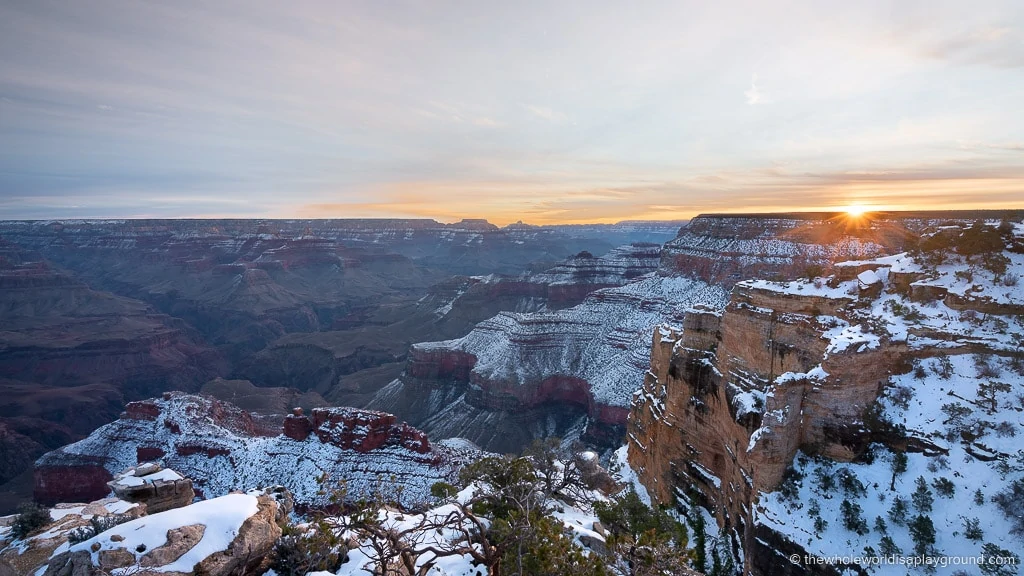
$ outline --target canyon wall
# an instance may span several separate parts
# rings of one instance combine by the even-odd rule
[[[724,309],[702,306],[689,311],[680,327],[664,326],[653,332],[650,367],[632,405],[628,425],[629,461],[654,499],[661,503],[694,502],[708,508],[733,535],[735,547],[745,550],[746,574],[804,573],[802,568],[786,565],[777,554],[791,544],[760,521],[758,503],[762,495],[777,489],[798,452],[841,462],[857,461],[872,442],[933,456],[949,452],[933,439],[879,418],[877,401],[893,376],[906,373],[923,360],[958,354],[1021,356],[1020,348],[1007,329],[1024,298],[1015,283],[1009,287],[1001,278],[1024,269],[1024,256],[1006,250],[1007,272],[989,272],[960,257],[934,270],[906,254],[838,264],[830,277],[786,282],[757,280],[737,282]],[[931,287],[929,291],[918,290],[919,301],[908,306],[907,295],[913,287]]]

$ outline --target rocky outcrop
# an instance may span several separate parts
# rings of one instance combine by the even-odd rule
[[[233,494],[197,503],[180,509],[149,515],[144,519],[126,522],[71,547],[50,560],[44,573],[48,576],[66,576],[107,573],[117,570],[144,570],[172,574],[242,575],[263,573],[267,567],[267,559],[276,541],[280,536],[287,513],[282,510],[279,500],[268,494],[256,492],[248,494]]]
[[[914,237],[907,224],[918,225],[901,216],[888,220],[884,215],[869,219],[853,219],[838,213],[801,213],[797,214],[744,215],[736,214],[703,215],[692,219],[676,238],[666,244],[662,256],[661,273],[681,274],[727,285],[749,278],[789,278],[811,274],[838,261],[867,258],[898,251]]]
[[[142,504],[149,514],[156,513],[188,505],[195,497],[191,479],[185,478],[173,470],[163,468],[157,463],[144,463],[116,475],[108,484],[115,496],[125,501]]]
[[[313,433],[324,443],[328,443],[346,450],[353,450],[360,453],[368,453],[389,446],[398,446],[422,454],[431,453],[431,445],[426,435],[405,423],[399,423],[394,415],[376,411],[344,408],[318,408],[313,410],[310,418],[304,418],[301,409],[286,417],[283,434],[297,441],[304,441]]]
[[[22,540],[0,543],[0,565],[5,565],[11,568],[11,574],[35,574],[45,568],[51,556],[56,550],[67,547],[69,535],[84,531],[90,534],[94,529],[93,524],[99,522],[112,524],[131,520],[146,515],[146,509],[144,505],[128,502],[114,498],[107,498],[87,503],[58,503],[50,512],[51,522]]]
[[[1014,315],[1013,298],[994,279],[974,277],[979,293],[991,294],[987,303],[1010,299],[1010,306],[994,309],[1006,316],[987,323],[978,321],[971,309],[957,315],[948,308],[910,305],[902,294],[921,280],[906,281],[917,265],[908,255],[838,265],[839,274],[830,280],[775,282],[761,280],[738,282],[724,311],[702,306],[689,311],[680,328],[666,326],[654,331],[650,369],[632,405],[628,424],[629,460],[653,498],[665,504],[680,499],[705,505],[745,550],[748,574],[774,574],[778,551],[787,549],[784,536],[759,523],[758,498],[778,487],[798,451],[847,463],[859,458],[871,442],[887,444],[895,449],[940,454],[944,449],[880,419],[870,411],[893,376],[906,373],[921,359],[968,353],[1017,355],[1013,337],[1000,331]],[[968,263],[963,261],[929,277],[928,285],[943,289],[939,299],[961,290]],[[1024,265],[1024,258],[1006,253],[1011,272]]]
[[[455,445],[431,443],[422,432],[400,422],[390,414],[343,408],[316,408],[309,417],[299,410],[285,418],[259,417],[222,401],[179,393],[168,393],[161,398],[131,404],[121,419],[97,430],[88,438],[45,455],[35,464],[36,498],[42,501],[66,501],[73,484],[58,481],[67,474],[95,475],[94,487],[111,480],[111,473],[136,466],[142,456],[161,450],[163,464],[194,480],[196,491],[207,497],[223,495],[234,489],[257,485],[284,484],[294,491],[297,502],[305,505],[325,503],[323,489],[344,481],[353,499],[368,493],[384,481],[406,486],[401,497],[409,506],[427,498],[432,483],[453,480],[462,464],[482,454],[478,451]]]

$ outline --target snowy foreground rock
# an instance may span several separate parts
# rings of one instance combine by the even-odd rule
[[[231,494],[152,515],[144,516],[119,525],[82,542],[58,548],[44,572],[44,576],[70,576],[100,574],[130,574],[145,570],[171,575],[200,574],[211,576],[226,576],[230,574],[256,573],[280,536],[289,511],[288,500],[268,493],[253,492],[248,494]]]

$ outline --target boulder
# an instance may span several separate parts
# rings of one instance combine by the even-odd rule
[[[200,574],[211,576],[261,574],[266,568],[267,559],[282,531],[292,500],[291,494],[279,486],[247,494],[234,494],[151,515],[144,520],[120,525],[51,558],[43,576],[94,576],[114,569],[137,566],[142,570],[174,575],[185,574]]]
[[[141,567],[163,566],[175,561],[200,542],[205,532],[206,526],[201,524],[194,524],[168,530],[166,543],[152,550],[143,556],[140,562]]]
[[[188,505],[192,502],[195,496],[191,479],[185,478],[173,470],[162,468],[158,463],[143,463],[116,476],[108,484],[118,498],[131,502],[144,503],[149,514],[156,513]]]
[[[84,504],[58,504],[51,511],[51,517],[56,518],[43,531],[25,540],[17,546],[8,547],[0,552],[0,576],[4,576],[3,565],[11,566],[14,574],[32,574],[46,565],[54,550],[65,544],[71,532],[83,529],[90,529],[92,518],[103,518],[115,516],[126,521],[145,515],[146,509],[144,504],[129,503],[113,497]]]

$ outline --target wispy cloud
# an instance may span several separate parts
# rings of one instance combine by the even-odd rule
[[[565,114],[547,107],[532,105],[525,105],[525,108],[533,115],[549,122],[556,123],[564,122],[567,118]]]
[[[1024,20],[1019,0],[992,0],[983,10],[956,0],[936,0],[915,8],[909,3],[853,3],[838,13],[832,4],[800,0],[784,15],[771,3],[749,3],[738,17],[733,6],[687,0],[655,0],[627,12],[608,0],[594,0],[585,12],[558,2],[540,11],[528,2],[433,6],[411,0],[353,5],[322,0],[303,0],[301,9],[270,0],[174,3],[42,0],[0,3],[0,217],[161,214],[186,217],[194,210],[268,216],[335,210],[334,215],[419,215],[443,219],[477,215],[500,221],[613,219],[656,216],[658,206],[672,219],[701,211],[829,206],[856,194],[879,197],[896,189],[906,203],[928,203],[926,191],[970,203],[1021,203],[1024,78],[1021,74]],[[189,198],[225,198],[213,207]]]
[[[752,74],[750,88],[744,92],[746,99],[747,105],[754,105],[760,103],[762,100],[762,95],[757,83],[757,74]]]

